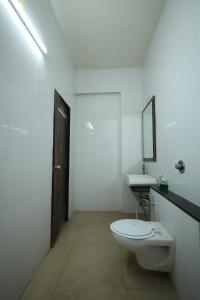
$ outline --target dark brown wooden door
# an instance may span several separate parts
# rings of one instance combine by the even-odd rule
[[[69,179],[69,154],[70,132],[70,109],[69,107],[55,89],[54,100],[54,130],[53,153],[53,164],[52,187],[52,206],[51,229],[51,248],[55,244],[56,240],[63,225],[68,219],[68,201]]]

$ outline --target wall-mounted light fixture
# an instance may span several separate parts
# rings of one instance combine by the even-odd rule
[[[25,12],[20,4],[17,0],[4,0],[5,3],[5,1],[8,3],[11,10],[14,11],[15,14],[23,25],[31,37],[34,42],[41,51],[46,54],[47,52],[47,50],[39,35],[32,24]]]

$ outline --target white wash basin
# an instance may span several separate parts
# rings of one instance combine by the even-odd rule
[[[126,181],[128,186],[147,186],[156,185],[157,183],[157,181],[155,177],[149,175],[131,174],[130,175],[126,175]]]

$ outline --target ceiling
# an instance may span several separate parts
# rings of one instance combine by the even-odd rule
[[[142,65],[147,51],[164,6],[166,0],[50,0],[54,12],[65,38],[76,68],[81,69],[117,68],[134,67]]]

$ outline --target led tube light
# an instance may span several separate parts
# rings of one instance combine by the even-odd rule
[[[47,50],[39,35],[36,31],[34,27],[27,16],[23,9],[17,0],[6,0],[9,4],[11,8],[12,8],[19,19],[24,26],[34,42],[41,51],[46,54],[47,52]]]

